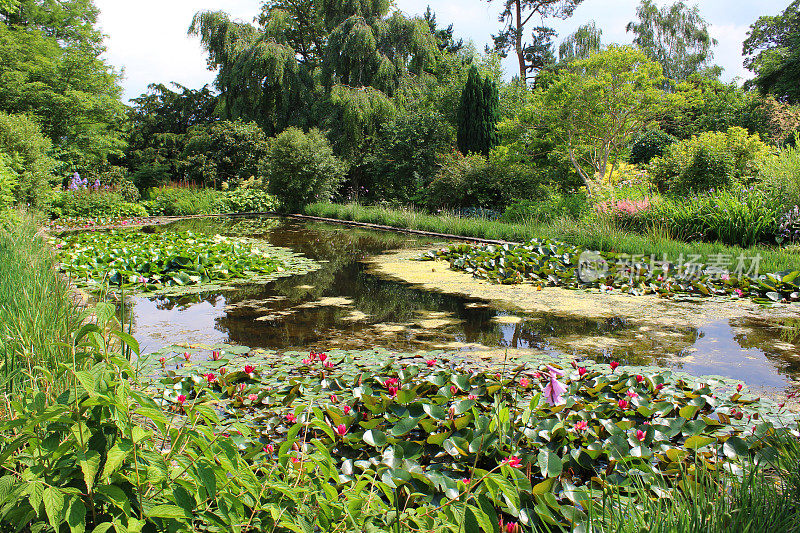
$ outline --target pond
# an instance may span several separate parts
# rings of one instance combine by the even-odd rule
[[[175,297],[134,297],[129,305],[135,336],[146,353],[177,343],[227,343],[280,351],[382,348],[400,352],[440,350],[467,352],[502,358],[507,350],[574,354],[602,361],[616,360],[624,364],[663,366],[696,375],[718,375],[739,379],[768,394],[793,390],[800,381],[800,319],[763,320],[743,319],[713,321],[702,327],[670,327],[656,333],[632,325],[628,316],[594,319],[551,313],[522,313],[514,309],[481,300],[423,289],[375,273],[366,260],[387,251],[431,247],[443,244],[435,239],[282,218],[261,217],[244,219],[194,219],[143,229],[149,232],[180,230],[264,239],[274,245],[289,248],[322,263],[322,268],[309,274],[280,279],[264,285],[246,285],[230,291]]]

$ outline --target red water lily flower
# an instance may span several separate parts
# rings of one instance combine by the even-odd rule
[[[338,398],[335,394],[331,394],[330,397],[331,402],[336,403],[338,403]]]
[[[334,368],[334,363],[331,361],[325,361],[323,364],[324,367],[330,369]]]
[[[162,367],[165,366],[166,359],[163,356],[159,358],[159,361]]]
[[[263,451],[266,453],[270,454],[274,453],[274,447],[272,444],[268,444],[264,447]]]
[[[351,408],[349,405],[345,405],[343,409],[345,415],[349,415],[350,411],[351,413]]]
[[[327,358],[327,355],[324,353],[320,353],[322,354],[318,354],[320,361],[325,362]]]
[[[396,378],[387,378],[383,383],[384,387],[388,388],[394,386],[398,386],[400,381]]]
[[[258,397],[258,395],[256,394],[250,394],[248,397],[248,399],[252,402],[253,402],[257,401]]]
[[[312,360],[310,359],[304,359],[303,358],[302,363],[305,366],[309,366],[312,364]]]
[[[659,391],[663,389],[664,388],[664,384],[662,383],[660,383],[655,386],[656,390]]]
[[[636,438],[641,442],[645,440],[646,434],[643,430],[637,430],[636,433]]]
[[[340,436],[344,436],[348,433],[347,428],[344,424],[339,424],[336,428],[335,432]]]
[[[636,392],[630,391],[628,391],[627,394],[628,397],[633,398],[638,398],[639,396]]]
[[[621,399],[618,402],[618,406],[623,410],[628,408],[629,404],[629,403],[627,400]]]
[[[587,373],[587,369],[584,367],[580,367],[577,369],[580,377],[582,377]]]
[[[291,423],[295,423],[297,420],[296,416],[292,413],[290,413],[285,416],[286,420]]]
[[[526,388],[529,386],[530,382],[527,378],[520,378],[519,381],[520,386],[524,387],[522,388]]]
[[[610,366],[612,372],[614,372],[619,365],[619,363],[615,361],[612,361],[609,366]]]
[[[643,376],[639,375],[637,375],[636,374],[635,379],[637,383],[642,383],[644,380]]]
[[[577,422],[573,428],[577,431],[582,431],[588,429],[588,424],[587,422],[582,420],[582,421]]]
[[[468,397],[469,400],[477,400],[478,398],[477,396],[473,394],[469,394]]]
[[[244,368],[244,373],[248,374],[252,374],[255,373],[255,367],[251,365],[246,365]]]
[[[521,461],[518,456],[512,456],[507,458],[503,461],[503,462],[511,467],[517,468],[516,467],[521,467]]]
[[[182,394],[177,397],[177,401],[181,404],[185,403],[186,399],[187,399],[185,395]]]
[[[191,359],[191,354],[189,352],[185,352],[183,355],[185,360],[188,361]]]
[[[212,351],[212,360],[214,361],[218,361],[220,358],[220,352],[216,350]]]
[[[432,367],[436,365],[437,359],[430,359],[432,360],[427,360],[426,363],[428,367]]]
[[[463,478],[462,481],[465,485],[469,486],[471,483],[471,478]]]
[[[742,384],[738,384],[737,387],[737,392],[741,392],[743,388],[743,385]]]
[[[216,377],[213,373],[209,373],[207,374],[203,374],[209,384],[213,383],[216,381]]]
[[[224,367],[223,367],[219,370],[221,375],[225,375],[227,373],[227,369]]]
[[[394,386],[390,386],[386,388],[391,396],[392,397],[396,397],[399,391],[399,388]]]

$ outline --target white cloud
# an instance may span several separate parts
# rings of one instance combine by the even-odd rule
[[[194,13],[204,10],[223,10],[242,20],[252,20],[258,13],[261,0],[140,0],[134,4],[117,0],[94,0],[101,11],[100,25],[108,37],[108,58],[112,65],[125,70],[125,98],[133,98],[144,92],[148,84],[175,81],[195,89],[213,81],[215,74],[206,69],[205,57],[197,39],[186,36]],[[703,15],[711,24],[712,34],[720,41],[715,53],[715,62],[724,67],[724,79],[747,78],[750,73],[742,67],[741,46],[750,24],[761,15],[779,13],[786,5],[786,0],[702,0],[699,4]],[[442,25],[453,23],[457,36],[473,41],[479,50],[492,41],[490,35],[499,29],[498,14],[503,0],[397,0],[398,8],[408,14],[421,14],[429,4]],[[585,0],[571,19],[565,21],[549,20],[563,38],[582,24],[594,19],[603,30],[603,42],[629,43],[633,39],[625,31],[626,22],[634,19],[638,0]],[[505,64],[509,76],[516,72],[515,61],[510,57]]]

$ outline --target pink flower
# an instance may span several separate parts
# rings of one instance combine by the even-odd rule
[[[318,354],[320,361],[325,362],[327,358],[327,355],[324,353],[320,353],[322,354]]]
[[[238,386],[239,391],[242,392],[246,389],[246,384],[244,383],[240,383]]]
[[[292,456],[291,459],[290,459],[293,464],[297,464],[300,463],[300,459],[296,457]]]
[[[251,365],[246,365],[244,368],[244,373],[248,374],[252,374],[255,373],[255,367]]]
[[[206,379],[209,384],[213,383],[216,381],[216,377],[213,373],[209,373],[203,375]]]
[[[390,386],[386,388],[391,396],[392,397],[396,397],[399,391],[399,388],[394,386]]]
[[[462,481],[465,485],[469,486],[471,483],[471,478],[463,478]]]
[[[258,397],[258,395],[256,394],[250,394],[248,397],[248,399],[252,402],[253,402],[257,401]]]
[[[345,405],[343,409],[345,415],[349,415],[350,411],[351,413],[351,408],[349,405]]]
[[[388,388],[392,386],[398,386],[400,381],[396,378],[387,378],[383,383],[384,387]]]
[[[623,410],[628,408],[629,404],[629,403],[627,400],[621,399],[618,402],[618,406]]]
[[[317,357],[318,354],[312,351],[311,350],[309,357],[309,358],[311,361],[315,361]]]
[[[664,384],[662,383],[660,383],[655,386],[656,390],[659,391],[663,389],[664,388]]]
[[[577,369],[577,364],[574,360],[570,362],[572,367],[575,369]]]
[[[646,434],[643,430],[637,430],[636,433],[636,438],[641,442],[645,440]]]
[[[303,358],[302,363],[305,366],[309,366],[312,364],[312,360],[310,359],[304,359]]]
[[[579,376],[582,377],[587,373],[587,369],[584,367],[579,367],[578,370]]]
[[[503,462],[511,467],[517,468],[516,467],[521,467],[521,461],[518,456],[512,456],[507,458],[503,461]]]
[[[565,401],[562,396],[567,391],[567,387],[556,378],[564,373],[552,367],[548,366],[549,376],[549,383],[545,386],[544,391],[545,399],[551,407],[565,403]]]
[[[737,392],[741,392],[743,388],[743,385],[742,384],[738,384],[737,387]]]
[[[330,397],[330,401],[334,403],[338,403],[338,398],[335,394],[331,394]]]
[[[722,274],[721,279],[724,281],[726,281],[730,279],[730,275],[726,273],[727,274]]]
[[[341,424],[336,427],[336,434],[340,436],[345,436],[347,433],[347,427],[343,424]]]
[[[478,398],[477,396],[473,394],[469,394],[468,397],[469,400],[477,400]]]
[[[638,398],[639,396],[636,392],[630,391],[628,391],[627,394],[628,397],[633,398]]]
[[[163,368],[164,365],[165,366],[166,359],[163,356],[159,358],[159,361]]]
[[[181,404],[185,403],[186,399],[187,399],[185,395],[182,394],[177,397],[177,401]]]
[[[609,366],[610,366],[612,372],[614,372],[617,367],[619,367],[619,363],[615,361],[612,361]]]
[[[268,444],[264,447],[263,451],[266,453],[270,454],[274,453],[274,447],[272,444]]]
[[[644,380],[643,376],[639,375],[637,375],[636,374],[635,379],[637,383],[642,383]]]
[[[223,367],[219,370],[221,375],[225,375],[227,373],[227,369],[224,367]]]
[[[582,431],[588,429],[588,424],[587,422],[582,420],[582,421],[577,422],[573,428],[577,431]]]
[[[739,298],[743,297],[744,293],[741,289],[735,287],[734,292]]]
[[[430,359],[432,360],[427,360],[426,363],[428,367],[432,367],[436,365],[437,359]]]
[[[520,378],[519,383],[521,387],[526,388],[529,386],[530,382],[528,379],[523,377],[524,378]]]
[[[458,390],[458,389],[455,385],[451,385],[450,390],[451,394],[453,395],[457,394]]]
[[[323,364],[324,367],[330,369],[334,368],[334,363],[331,361],[325,361]]]
[[[188,361],[191,359],[191,354],[189,352],[185,352],[184,355],[183,354],[185,360]]]
[[[288,413],[290,414],[287,414],[285,418],[286,418],[287,422],[291,423],[295,423],[297,420],[296,416],[292,413]]]

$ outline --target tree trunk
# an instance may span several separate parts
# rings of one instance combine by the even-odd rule
[[[518,58],[520,71],[520,79],[523,84],[527,86],[527,69],[523,49],[523,29],[521,0],[515,0],[516,10],[516,22],[515,43],[515,47]]]

